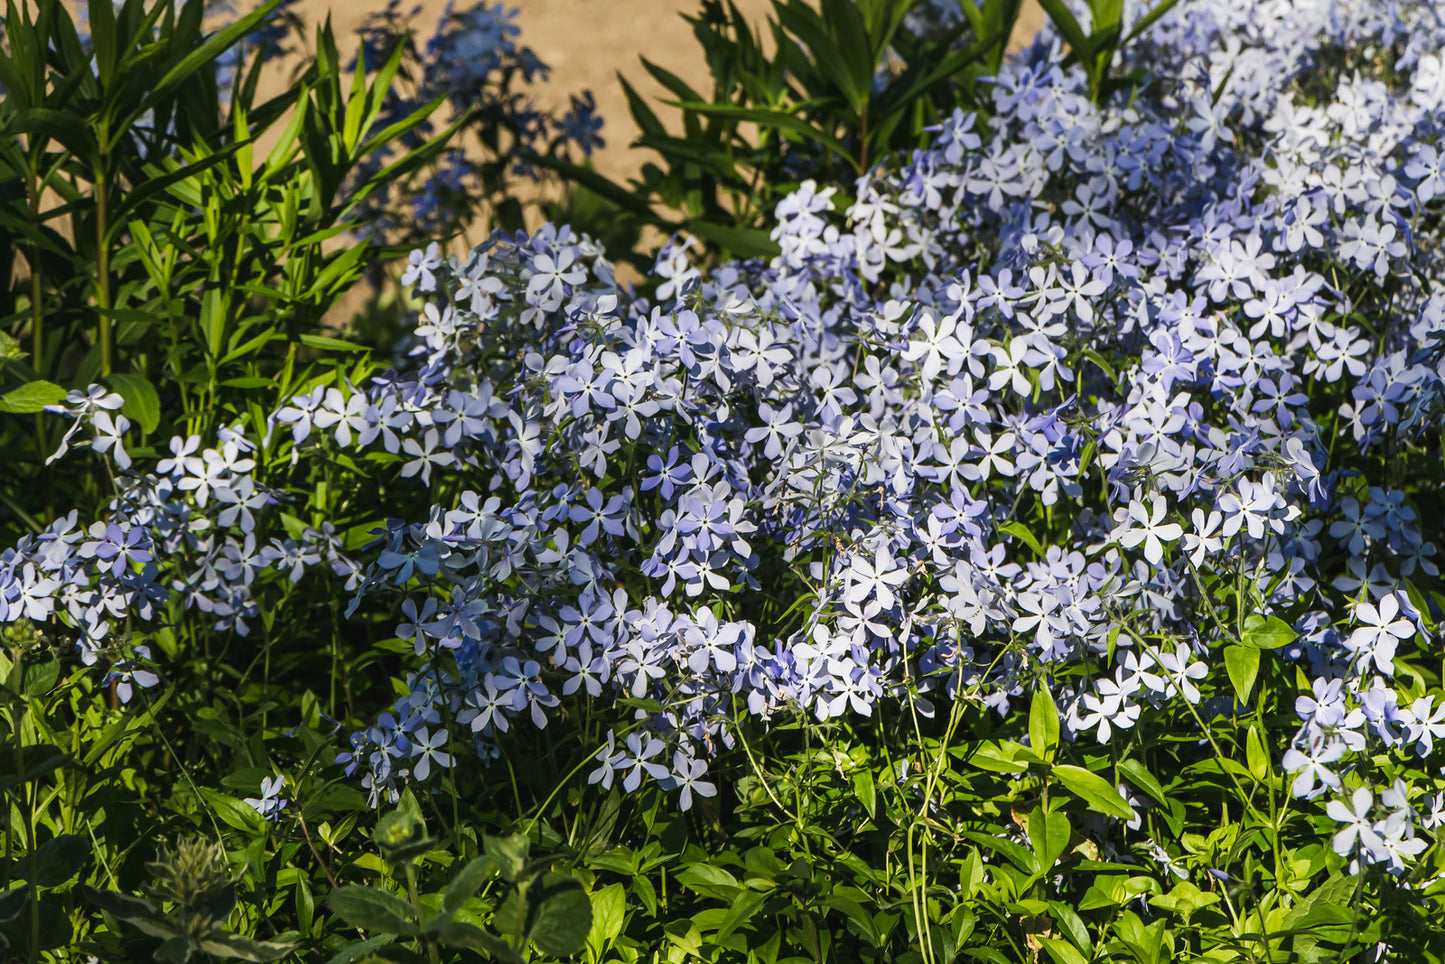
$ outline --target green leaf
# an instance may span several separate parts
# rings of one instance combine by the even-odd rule
[[[1028,825],[1028,837],[1036,857],[1039,872],[1049,873],[1067,848],[1072,833],[1069,821],[1065,814],[1057,812],[1045,813],[1041,807],[1037,807],[1029,814]]]
[[[1083,62],[1093,54],[1092,46],[1082,27],[1067,6],[1060,0],[1039,0],[1039,4],[1070,46],[1075,55]]]
[[[326,964],[349,964],[368,956],[374,951],[380,950],[392,943],[392,937],[385,935],[381,935],[351,945],[327,960]]]
[[[1072,906],[1062,901],[1050,900],[1049,905],[1050,916],[1060,925],[1060,929],[1077,949],[1088,952],[1091,948],[1092,943],[1087,926]]]
[[[187,936],[174,936],[163,942],[155,952],[155,960],[161,962],[169,962],[169,964],[190,964],[199,949],[199,944]]]
[[[277,961],[301,945],[289,943],[260,941],[237,934],[223,933],[211,935],[201,941],[200,947],[203,952],[220,957],[237,959],[252,962],[268,962]]]
[[[714,936],[714,940],[722,942],[739,927],[754,917],[759,909],[768,900],[767,895],[753,891],[744,891],[731,903]]]
[[[453,920],[442,928],[439,934],[442,941],[450,946],[470,948],[481,951],[506,964],[523,964],[523,957],[502,938],[470,923]]]
[[[1249,729],[1246,739],[1246,759],[1249,770],[1256,780],[1263,782],[1267,780],[1271,771],[1271,758],[1261,734],[1260,728],[1257,724]]]
[[[856,169],[858,164],[852,153],[837,138],[813,125],[804,119],[786,111],[766,108],[750,108],[727,104],[716,104],[700,101],[666,102],[671,106],[711,116],[718,116],[737,121],[744,121],[756,124],[761,128],[773,128],[791,133],[814,141],[830,150]]]
[[[211,64],[224,52],[250,34],[279,4],[281,0],[268,0],[264,4],[208,37],[204,42],[176,61],[132,111],[132,117],[140,117],[188,81],[193,74]]]
[[[92,848],[88,840],[77,835],[65,834],[52,839],[41,845],[35,852],[36,874],[35,884],[42,887],[57,887],[72,878],[90,857]]]
[[[1121,797],[1113,785],[1103,777],[1077,766],[1062,764],[1053,767],[1053,774],[1066,788],[1086,802],[1091,809],[1108,816],[1129,820],[1136,816],[1134,809]]]
[[[998,532],[1014,536],[1026,544],[1038,557],[1042,558],[1046,555],[1043,546],[1024,524],[1018,521],[1011,521],[997,525]]]
[[[372,835],[387,862],[396,864],[415,859],[432,848],[435,842],[427,833],[425,824],[415,797],[409,789],[403,792],[397,809],[383,816],[378,822]]]
[[[243,801],[210,788],[200,787],[200,793],[212,807],[217,817],[234,829],[259,835],[265,831],[265,822],[258,811]]]
[[[148,435],[158,428],[160,420],[160,403],[158,394],[151,380],[142,375],[113,373],[105,378],[111,388],[119,393],[126,400],[120,411],[140,426],[143,433]]]
[[[876,788],[874,778],[871,770],[865,767],[855,772],[852,779],[855,794],[870,819],[876,819]]]
[[[38,135],[58,142],[73,155],[88,162],[95,158],[98,150],[93,131],[83,117],[72,112],[38,107],[18,112],[12,122],[12,132]]]
[[[463,866],[446,886],[443,896],[443,909],[448,912],[454,912],[464,905],[496,872],[496,867],[490,856],[480,856],[473,859]]]
[[[1119,761],[1118,768],[1133,785],[1144,791],[1161,804],[1168,804],[1164,789],[1158,781],[1139,760],[1131,758]]]
[[[45,380],[37,380],[26,383],[0,397],[0,412],[23,414],[41,412],[46,406],[58,404],[63,401],[67,393],[64,388]]]
[[[16,918],[26,906],[29,889],[28,884],[0,892],[0,925]]]
[[[1088,959],[1081,952],[1068,942],[1058,938],[1042,937],[1038,942],[1054,964],[1088,964]]]
[[[726,900],[734,899],[740,886],[736,878],[725,869],[709,863],[695,863],[686,867],[676,875],[678,882],[703,896]]]
[[[308,347],[320,350],[341,351],[370,351],[368,346],[328,336],[301,334],[299,340]]]
[[[982,769],[997,772],[1013,773],[1026,771],[1031,764],[1045,762],[1031,750],[1014,741],[985,741],[967,756],[967,762]]]
[[[684,222],[685,229],[737,256],[748,258],[771,258],[781,254],[781,247],[762,229],[730,226],[700,219],[689,219]]]
[[[1186,925],[1197,910],[1219,902],[1221,898],[1218,894],[1204,892],[1188,880],[1176,883],[1169,893],[1151,898],[1150,903],[1182,916]]]
[[[1298,635],[1289,623],[1276,616],[1265,617],[1258,614],[1250,614],[1245,619],[1239,644],[1257,649],[1276,649],[1287,645],[1295,640]]]
[[[977,831],[963,831],[963,836],[1002,855],[1020,870],[1032,877],[1042,872],[1036,856],[1027,848],[1001,837]]]
[[[830,894],[821,901],[822,905],[839,912],[846,918],[854,923],[874,946],[880,945],[881,936],[873,919],[858,902],[836,893]],[[756,899],[751,905],[753,911],[763,902],[764,894],[748,894],[746,897]]]
[[[486,836],[483,841],[484,852],[490,858],[503,880],[510,882],[517,880],[526,866],[530,845],[526,838],[518,835],[505,837]]]
[[[586,890],[580,882],[565,873],[549,872],[542,875],[528,888],[530,907],[528,937],[544,953],[554,956],[568,956],[582,949],[592,925],[592,906]]]
[[[1060,723],[1057,707],[1047,687],[1041,681],[1035,688],[1032,698],[1028,725],[1031,747],[1038,755],[1048,762],[1052,762],[1059,743]]]
[[[1096,351],[1092,349],[1085,349],[1081,352],[1082,357],[1090,361],[1104,373],[1108,378],[1110,382],[1117,382],[1117,375],[1114,369],[1105,358]]]
[[[1228,645],[1223,652],[1228,675],[1240,702],[1247,703],[1257,678],[1260,664],[1260,649],[1238,645]]]
[[[178,932],[162,913],[145,900],[117,892],[100,890],[81,884],[78,889],[82,897],[116,919],[132,924],[151,937],[172,937]]]
[[[27,657],[23,664],[23,693],[28,697],[40,697],[49,692],[59,677],[60,661],[47,653],[46,658],[35,660]]]
[[[592,925],[587,941],[594,946],[600,958],[610,944],[622,933],[626,918],[626,892],[622,884],[615,883],[591,894],[591,901],[593,914]]]
[[[413,936],[418,932],[412,909],[406,901],[395,895],[375,888],[359,885],[345,885],[331,893],[327,901],[332,910],[353,926],[369,931],[376,931],[408,937]]]
[[[37,780],[69,762],[71,758],[57,747],[47,744],[36,744],[15,748],[7,744],[0,747],[0,791]]]

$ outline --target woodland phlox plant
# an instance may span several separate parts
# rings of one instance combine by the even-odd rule
[[[175,437],[159,464],[130,459],[116,401],[102,389],[73,393],[62,409],[115,472],[116,496],[101,520],[63,519],[0,555],[0,621],[58,619],[77,630],[82,652],[147,685],[120,626],[148,620],[170,598],[244,636],[262,585],[307,579],[345,579],[350,609],[399,612],[395,632],[416,654],[405,694],[339,758],[378,806],[452,768],[502,757],[514,728],[544,728],[575,704],[614,708],[584,779],[631,793],[652,782],[688,806],[718,790],[711,760],[737,745],[741,721],[868,716],[887,703],[927,717],[973,701],[1013,719],[1047,687],[1069,741],[1106,746],[1149,726],[1203,732],[1211,719],[1249,712],[1260,660],[1285,660],[1298,683],[1295,716],[1269,754],[1290,773],[1290,792],[1340,858],[1403,875],[1435,841],[1440,822],[1435,740],[1445,737],[1445,695],[1427,667],[1438,647],[1435,544],[1441,511],[1417,482],[1419,442],[1440,437],[1445,308],[1440,283],[1445,24],[1430,3],[1186,2],[1162,19],[1134,55],[1155,77],[1137,96],[1096,106],[1050,33],[1009,62],[992,84],[993,120],[956,112],[926,149],[883,165],[850,188],[805,182],[775,210],[778,257],[695,268],[683,237],[662,248],[648,296],[618,284],[603,250],[565,226],[494,236],[462,260],[417,250],[404,277],[424,306],[398,366],[361,384],[325,380],[274,407],[267,436]],[[425,513],[387,521],[362,548],[319,526],[261,543],[254,521],[286,501],[289,466],[344,456],[434,500]],[[1122,834],[1142,859],[1173,860],[1137,819]]]

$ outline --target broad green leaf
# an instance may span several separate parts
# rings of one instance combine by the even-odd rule
[[[418,930],[413,910],[407,902],[398,896],[375,888],[359,885],[345,885],[332,892],[328,899],[329,906],[341,917],[353,926],[369,931],[377,931],[407,937],[415,935]]]
[[[471,860],[459,870],[445,888],[443,896],[443,909],[448,912],[454,912],[464,905],[489,880],[496,874],[496,867],[490,856],[479,856]]]
[[[190,964],[200,950],[199,943],[189,936],[174,936],[166,940],[156,949],[154,959],[165,964]]]
[[[1260,660],[1260,649],[1230,644],[1224,651],[1224,658],[1228,675],[1240,702],[1248,703],[1259,672]]]
[[[160,403],[158,394],[152,381],[144,376],[133,374],[112,373],[105,378],[111,388],[119,393],[126,400],[120,411],[140,426],[143,433],[148,435],[158,428],[160,420]]]
[[[701,895],[726,900],[732,900],[740,886],[736,878],[726,870],[713,864],[705,863],[695,863],[686,867],[676,875],[678,882]]]
[[[1159,782],[1138,759],[1129,758],[1119,762],[1118,767],[1125,777],[1135,786],[1144,791],[1161,804],[1165,804],[1169,802],[1165,795],[1165,791]]]
[[[858,927],[875,946],[881,943],[881,936],[873,919],[858,902],[833,892],[822,899],[822,905],[839,912]],[[762,894],[747,895],[757,899],[753,909],[764,900]]]
[[[1073,907],[1062,901],[1050,900],[1049,905],[1049,914],[1058,924],[1060,929],[1077,949],[1087,952],[1091,949],[1092,943],[1088,929]]]
[[[855,794],[870,819],[876,819],[876,790],[874,778],[871,769],[865,767],[853,773],[852,782]]]
[[[1051,961],[1055,964],[1088,964],[1089,959],[1070,943],[1060,938],[1040,937],[1039,942]]]
[[[1207,907],[1220,901],[1220,895],[1213,893],[1205,893],[1188,880],[1177,882],[1168,893],[1151,898],[1150,903],[1179,915],[1187,925],[1193,914],[1200,909]]]
[[[481,951],[504,964],[523,964],[523,957],[519,954],[502,938],[470,923],[459,921],[450,921],[439,933],[443,942],[452,947],[463,947]]]
[[[522,873],[526,866],[530,845],[525,837],[514,835],[505,837],[488,836],[484,838],[483,845],[484,852],[492,861],[503,880],[511,882],[516,880]]]
[[[0,893],[0,925],[17,917],[26,906],[29,889],[28,885],[22,885]]]
[[[1249,729],[1246,739],[1246,757],[1248,766],[1255,779],[1262,782],[1267,780],[1271,771],[1271,756],[1264,743],[1259,726],[1253,726]]]
[[[1060,725],[1058,709],[1047,687],[1041,680],[1035,687],[1032,697],[1028,725],[1031,746],[1034,751],[1047,762],[1052,762],[1059,743]]]
[[[0,411],[21,414],[37,413],[43,410],[46,406],[58,404],[63,401],[67,393],[65,389],[48,381],[36,380],[24,384],[0,397]]]
[[[754,123],[761,128],[777,128],[817,142],[832,151],[856,169],[858,165],[857,160],[841,141],[800,117],[786,111],[766,108],[750,108],[727,104],[715,104],[699,101],[689,102],[666,102],[670,106],[707,115]]]
[[[1258,614],[1251,614],[1245,618],[1240,641],[1242,645],[1259,649],[1274,649],[1282,647],[1294,641],[1298,635],[1289,623],[1276,616],[1265,617]]]
[[[201,951],[218,957],[237,959],[250,962],[270,962],[279,960],[294,951],[300,945],[288,943],[260,941],[237,934],[213,934],[200,942]]]
[[[963,836],[1002,855],[1021,871],[1031,876],[1035,876],[1041,873],[1037,858],[1030,849],[1001,837],[977,831],[963,831]]]
[[[22,692],[29,697],[39,697],[48,693],[58,679],[60,670],[60,661],[49,654],[45,654],[45,658],[37,659],[29,655],[22,661],[23,673]]]
[[[1021,540],[1040,558],[1045,557],[1045,551],[1041,543],[1024,524],[1018,521],[1010,521],[998,525],[997,528],[1000,533],[1011,535]]]
[[[1036,807],[1029,815],[1027,833],[1041,872],[1048,873],[1067,848],[1072,833],[1069,821],[1065,814],[1058,812],[1045,813],[1041,807]]]
[[[36,878],[34,882],[39,886],[49,888],[56,887],[71,879],[89,859],[93,848],[87,839],[77,835],[65,834],[54,838],[41,845],[35,852]]]
[[[387,935],[380,935],[351,945],[327,960],[326,964],[349,964],[367,957],[371,955],[373,951],[381,950],[391,944],[394,939]]]
[[[1086,802],[1092,809],[1105,815],[1127,820],[1133,819],[1137,814],[1109,781],[1099,775],[1074,765],[1060,764],[1053,768],[1053,774],[1066,788]]]
[[[200,793],[214,810],[217,817],[230,826],[238,830],[260,835],[265,829],[265,821],[255,808],[241,800],[221,793],[211,788],[200,787]]]
[[[592,906],[586,890],[580,882],[565,873],[547,872],[534,881],[528,889],[529,911],[528,938],[544,953],[554,956],[568,956],[582,949],[592,925]]]
[[[591,900],[593,912],[592,925],[588,940],[598,952],[598,957],[622,933],[626,917],[626,891],[622,884],[614,883],[591,894]]]
[[[78,888],[82,897],[113,917],[136,926],[151,937],[173,937],[177,930],[162,913],[145,900],[116,892],[99,890],[83,884]]]
[[[1014,741],[986,741],[967,755],[966,762],[979,768],[995,772],[1022,772],[1028,769],[1030,765],[1044,762],[1042,758],[1030,749]]]

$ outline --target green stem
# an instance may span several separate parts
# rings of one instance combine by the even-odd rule
[[[416,885],[416,872],[414,863],[409,859],[405,865],[407,888],[409,899],[417,918],[418,927],[426,923],[426,915],[420,902]],[[435,937],[426,933],[423,937],[427,950],[428,960],[433,964],[440,964]]]
[[[99,315],[97,322],[101,360],[100,374],[103,378],[112,372],[113,353],[110,311],[112,307],[109,280],[109,261],[106,208],[107,202],[107,179],[104,137],[102,132],[102,159],[100,175],[96,181],[96,299]]]

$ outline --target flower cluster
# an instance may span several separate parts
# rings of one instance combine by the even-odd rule
[[[0,620],[64,614],[95,647],[114,618],[172,590],[242,633],[251,579],[263,568],[295,578],[323,562],[348,579],[352,615],[371,599],[402,600],[396,633],[420,658],[405,698],[354,738],[342,760],[380,802],[469,754],[498,755],[514,726],[544,727],[564,700],[626,701],[587,779],[632,792],[648,780],[691,800],[712,793],[707,761],[734,742],[736,720],[806,712],[823,721],[904,699],[922,714],[967,695],[1008,716],[1046,678],[1069,739],[1110,743],[1151,715],[1234,713],[1238,697],[1216,658],[1224,645],[1277,652],[1309,680],[1285,766],[1299,799],[1327,795],[1336,851],[1398,871],[1425,845],[1409,786],[1375,795],[1357,784],[1373,753],[1430,755],[1445,726],[1440,693],[1417,694],[1401,672],[1435,631],[1421,586],[1438,577],[1434,547],[1391,462],[1411,433],[1440,429],[1445,380],[1437,142],[1445,128],[1445,29],[1425,3],[1377,7],[1270,0],[1246,8],[1189,0],[1160,21],[1144,56],[1158,78],[1136,97],[1096,106],[1048,34],[995,78],[990,125],[960,111],[939,128],[933,146],[864,177],[846,202],[834,187],[805,183],[776,210],[779,257],[696,270],[681,239],[660,252],[653,298],[619,287],[602,250],[563,227],[494,237],[462,261],[416,251],[406,276],[426,302],[403,365],[361,386],[321,383],[276,408],[268,440],[302,458],[376,452],[434,500],[425,517],[388,523],[361,566],[325,531],[262,547],[246,542],[250,516],[275,496],[253,479],[245,439],[179,439],[153,475],[130,466],[109,518],[82,533],[74,518],[0,556]],[[124,450],[103,394],[68,402],[120,469]],[[184,560],[186,576],[162,588],[157,569]]]

